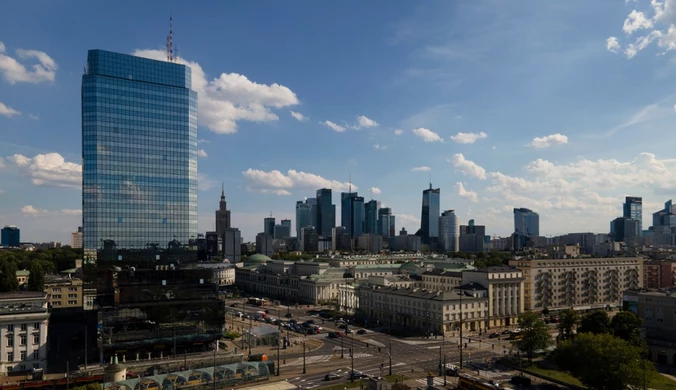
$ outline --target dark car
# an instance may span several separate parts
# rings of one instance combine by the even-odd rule
[[[512,333],[512,331],[510,330],[505,330],[500,333],[503,335],[508,335]]]
[[[292,319],[288,321],[290,322],[288,323],[293,324],[297,324],[297,320],[293,319]]]
[[[350,379],[358,379],[366,378],[370,377],[366,374],[362,372],[358,371],[354,370],[356,371],[351,371],[350,375],[349,376]]]
[[[341,378],[341,376],[335,373],[330,373],[326,375],[324,379],[327,381],[337,380]]]
[[[365,329],[361,329],[357,331],[358,336],[359,335],[363,335],[367,334],[367,331]]]
[[[236,303],[234,303],[229,306],[231,307],[236,307],[239,305]]]
[[[287,312],[286,316],[285,314],[286,318],[293,318],[293,314],[289,312],[288,314]]]
[[[494,333],[493,333],[489,335],[489,339],[490,337],[491,339],[500,337],[500,333],[496,333],[498,332]]]

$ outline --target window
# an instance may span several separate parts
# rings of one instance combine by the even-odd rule
[[[7,326],[7,332],[13,332],[14,330],[14,325],[12,324],[8,325]]]
[[[77,294],[68,294],[68,298],[77,298]]]
[[[25,364],[21,364],[20,366],[20,370],[23,371],[27,370],[26,369],[26,365]]]
[[[7,361],[9,362],[13,362],[14,360],[14,353],[12,352],[8,352],[7,355]]]
[[[27,324],[23,323],[22,325],[21,323],[20,329],[21,327],[21,331],[26,331],[27,329]]]
[[[35,322],[33,325],[33,328],[37,330],[41,329],[40,328],[40,324],[39,322]]]
[[[52,292],[61,292],[61,288],[52,288]]]
[[[39,360],[40,357],[39,350],[35,350],[33,353],[33,360]]]
[[[22,361],[26,359],[26,355],[27,355],[26,351],[21,351],[20,354],[20,358]]]
[[[75,300],[69,300],[68,303],[70,305],[76,305],[77,303],[77,301]]]
[[[11,372],[13,371],[13,367],[9,366],[7,368],[7,372]]]
[[[39,333],[37,334],[33,334],[33,344],[35,345],[39,345],[40,343],[40,335]]]
[[[21,335],[20,338],[20,345],[22,345],[22,346],[27,344],[27,339],[26,335]]]
[[[12,347],[14,344],[14,339],[13,335],[11,335],[7,337],[7,345],[8,347]]]

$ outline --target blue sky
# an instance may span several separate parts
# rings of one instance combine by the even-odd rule
[[[620,215],[624,195],[644,196],[644,227],[651,224],[650,214],[676,194],[676,134],[674,130],[676,86],[676,1],[515,1],[460,1],[322,1],[203,1],[196,4],[174,1],[63,2],[25,1],[3,4],[0,25],[0,225],[19,225],[23,241],[68,241],[69,233],[80,224],[80,82],[88,49],[96,48],[161,58],[171,12],[174,17],[174,38],[180,59],[193,67],[193,87],[199,91],[200,179],[199,205],[200,231],[212,230],[222,181],[234,223],[249,240],[263,228],[263,216],[294,219],[294,204],[323,186],[344,190],[349,176],[361,195],[381,200],[398,216],[397,229],[418,230],[421,196],[431,173],[434,186],[441,188],[442,209],[454,209],[464,223],[472,217],[491,234],[508,235],[513,229],[511,207],[529,207],[541,214],[541,234],[587,231],[607,232],[610,219]]]

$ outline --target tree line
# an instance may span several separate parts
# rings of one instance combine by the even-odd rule
[[[647,346],[640,333],[643,322],[641,318],[628,311],[622,311],[610,318],[607,312],[602,310],[591,312],[581,316],[572,309],[564,309],[559,315],[558,330],[559,334],[556,339],[556,348],[547,358],[561,369],[569,373],[590,389],[605,390],[626,389],[629,385],[638,388],[657,374],[652,362],[647,359]],[[523,332],[521,340],[515,340],[512,344],[525,354],[530,364],[537,351],[544,350],[552,344],[552,339],[547,326],[540,314],[533,312],[524,312],[519,316],[518,323]]]
[[[44,291],[44,285],[45,275],[50,274],[54,274],[64,270],[74,268],[76,259],[81,259],[83,254],[82,249],[74,249],[68,246],[60,248],[44,249],[33,251],[27,251],[19,249],[0,251],[0,292],[7,292],[18,291],[20,288],[16,275],[18,270],[26,270],[31,273],[25,288],[30,291]]]

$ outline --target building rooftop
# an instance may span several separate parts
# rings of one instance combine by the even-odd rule
[[[486,298],[477,298],[465,295],[461,296],[461,294],[454,292],[430,290],[412,287],[381,286],[371,286],[370,288],[379,292],[387,294],[411,297],[415,298],[435,300],[438,301],[451,301],[463,299],[464,300],[471,300],[475,299],[478,300]]]
[[[458,289],[468,291],[487,291],[487,288],[478,283],[472,282],[470,282],[457,287],[455,288]]]
[[[430,270],[423,273],[423,276],[442,276],[457,277],[461,277],[461,272],[459,271],[452,271],[440,268],[436,268],[431,270]]]
[[[30,275],[30,271],[26,270],[18,270],[16,271],[16,275],[17,277],[21,276],[28,277]]]
[[[475,270],[477,272],[493,273],[514,272],[522,272],[518,269],[513,267],[502,265],[504,266],[494,266],[486,267]]]
[[[358,270],[367,269],[398,269],[402,268],[403,264],[368,264],[364,265],[356,265],[354,268]]]
[[[250,263],[265,263],[268,261],[272,260],[271,258],[267,256],[262,254],[257,253],[255,254],[250,256],[244,259],[245,262]]]

